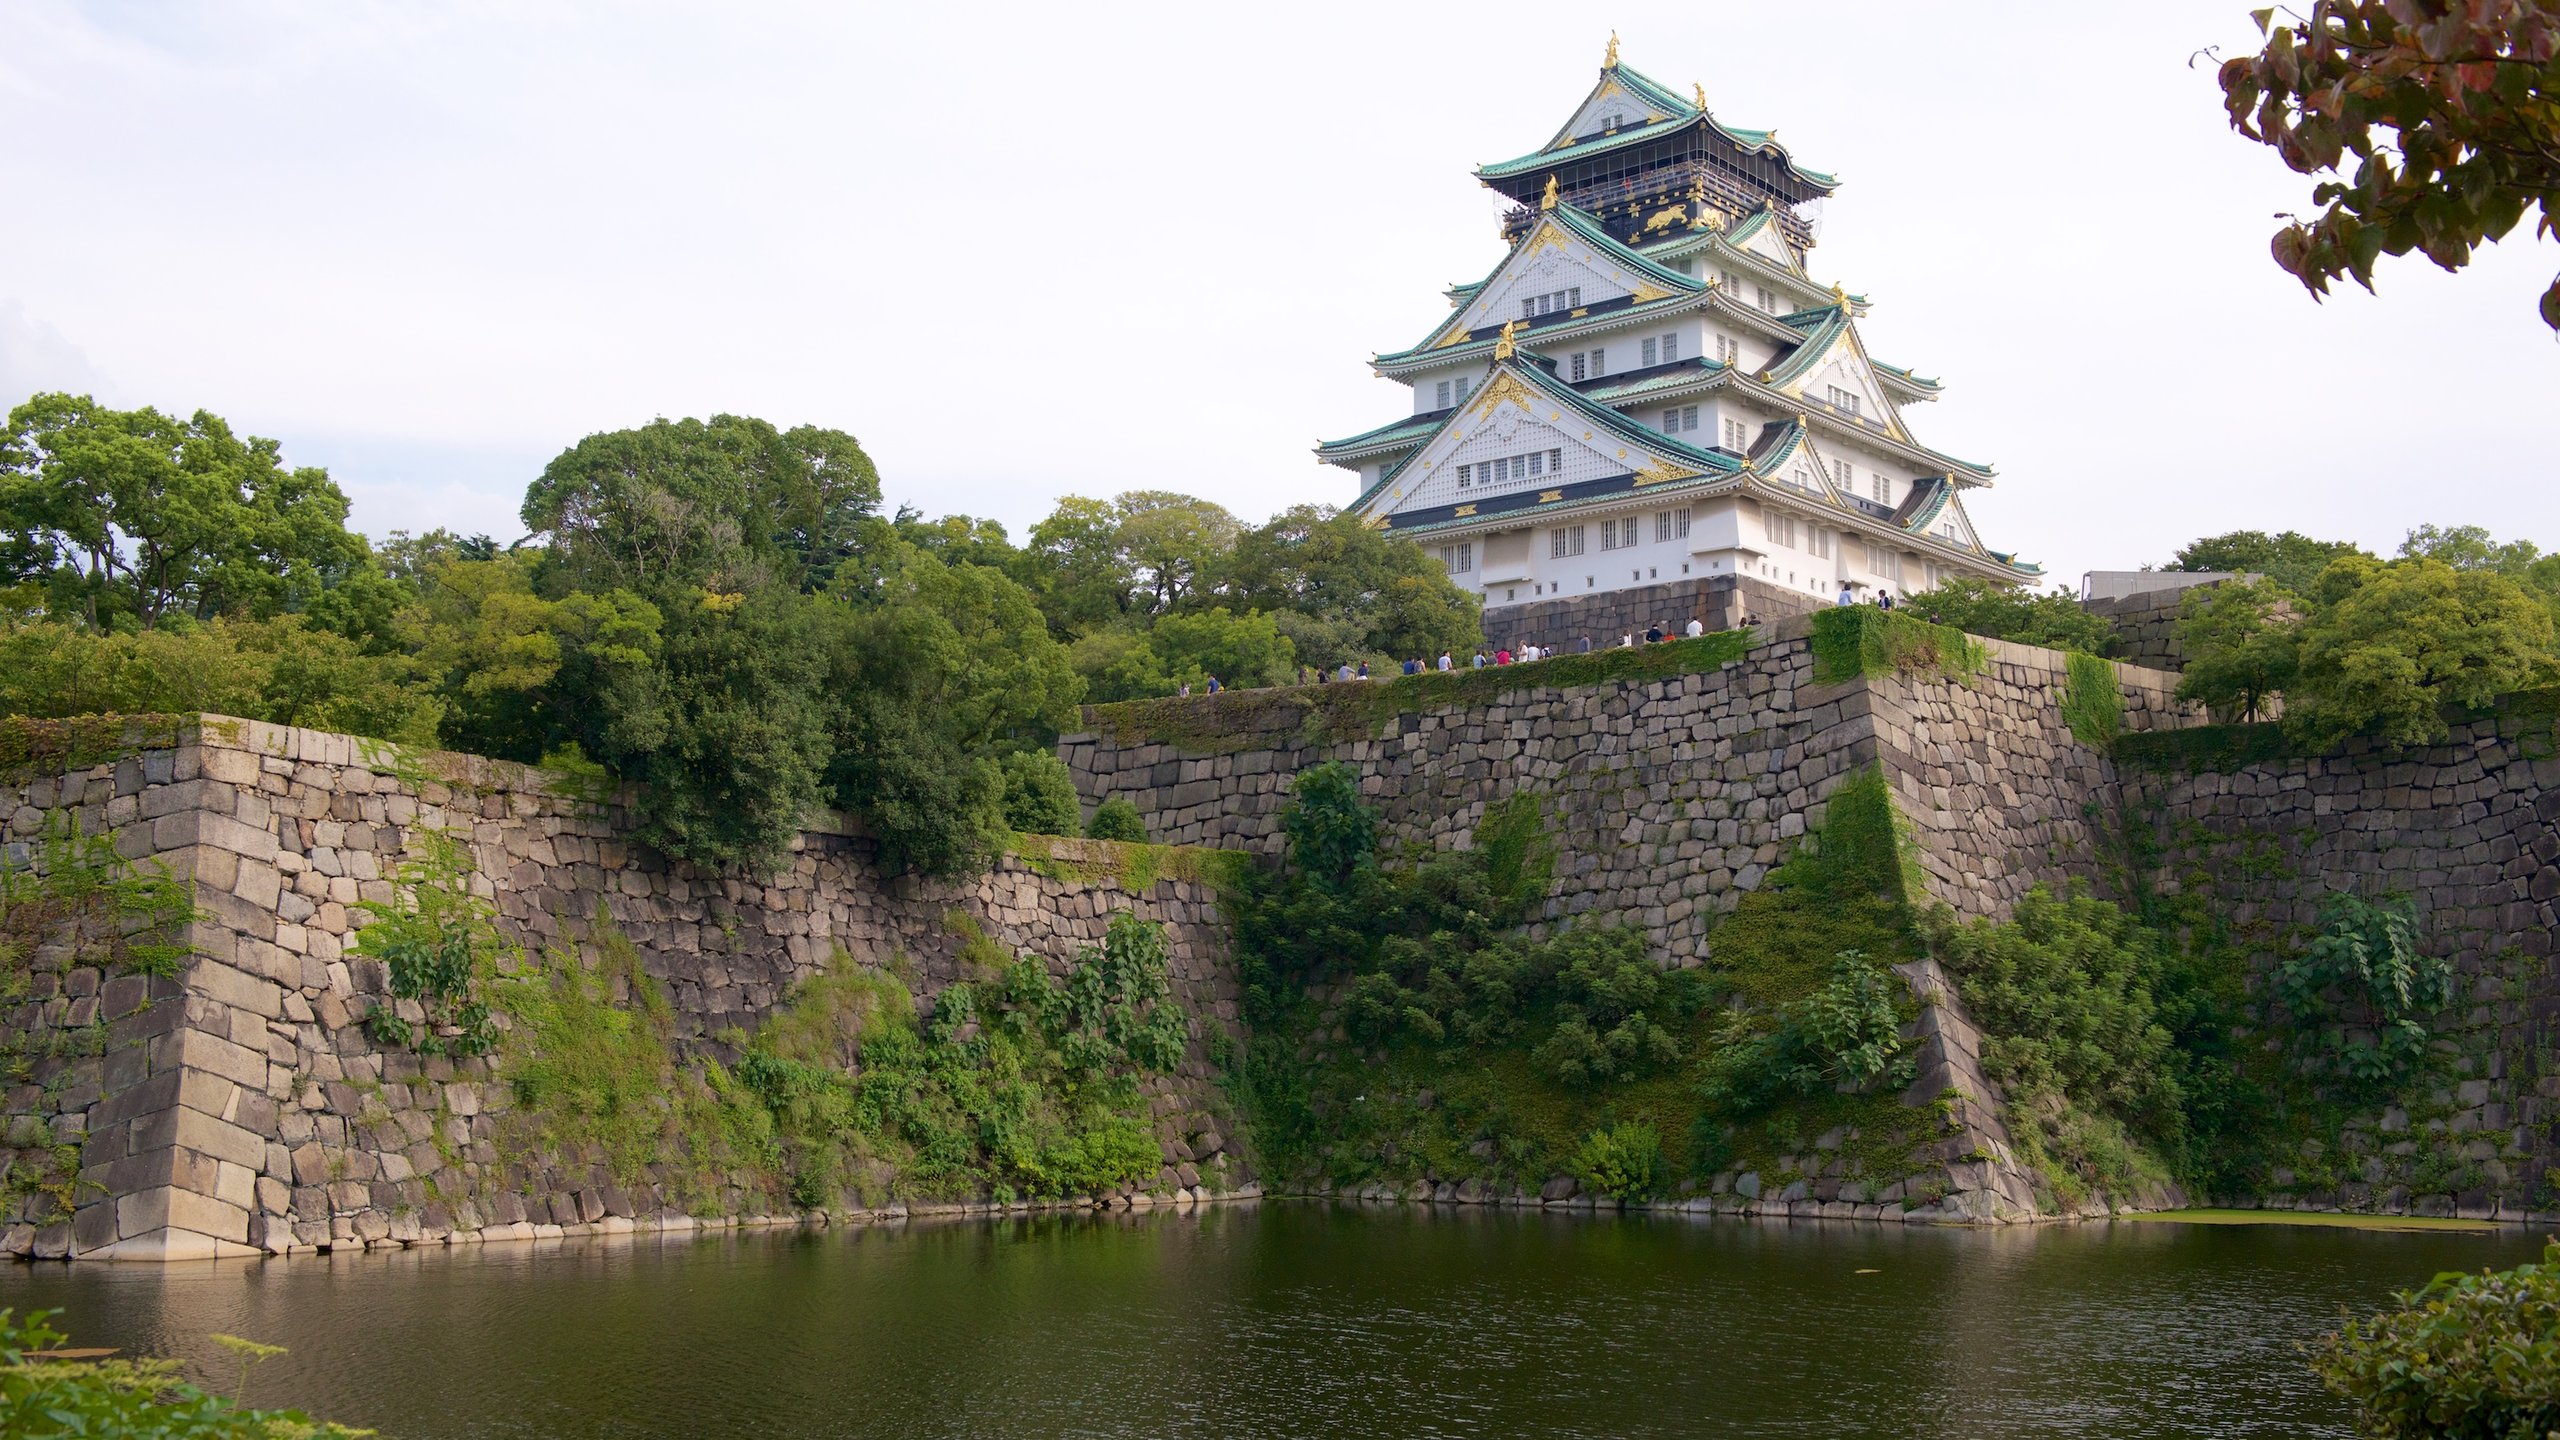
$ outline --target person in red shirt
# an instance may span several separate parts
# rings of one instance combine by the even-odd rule
[[[1508,647],[1497,648],[1495,663],[1499,666],[1507,666],[1513,663],[1513,655]]]

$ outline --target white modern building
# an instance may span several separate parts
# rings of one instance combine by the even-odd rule
[[[1730,126],[1709,113],[1702,87],[1685,99],[1617,62],[1614,36],[1596,87],[1541,150],[1476,171],[1482,182],[1518,202],[1502,229],[1509,250],[1483,279],[1449,290],[1451,312],[1414,346],[1375,357],[1375,371],[1413,387],[1410,416],[1317,448],[1318,457],[1362,476],[1355,513],[1437,550],[1455,580],[1483,595],[1491,630],[1504,607],[1589,597],[1610,614],[1692,613],[1686,597],[1717,578],[1743,578],[1752,594],[1820,602],[1923,590],[1952,575],[2021,583],[2043,572],[1984,545],[1965,510],[1964,495],[1992,483],[1992,468],[1931,451],[1908,430],[1903,407],[1941,394],[1940,382],[1870,358],[1858,329],[1866,299],[1815,279],[1806,265],[1833,177],[1799,167],[1771,132]]]

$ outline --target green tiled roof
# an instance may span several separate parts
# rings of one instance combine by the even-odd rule
[[[1800,166],[1772,137],[1774,132],[1730,125],[1695,107],[1694,102],[1627,66],[1621,65],[1603,71],[1603,85],[1612,74],[1647,103],[1670,113],[1670,118],[1622,128],[1613,135],[1564,143],[1572,138],[1560,132],[1546,147],[1514,159],[1478,167],[1475,173],[1484,180],[1513,178],[1554,162],[1560,157],[1573,158],[1605,152],[1689,125],[1699,123],[1747,152],[1776,144],[1782,159],[1794,176],[1826,191],[1837,186],[1837,177]],[[1588,102],[1589,96],[1574,108],[1577,115]]]
[[[1603,255],[1673,293],[1672,299],[1703,292],[1703,280],[1681,273],[1644,256],[1610,236],[1598,220],[1566,204],[1541,214],[1541,222],[1551,219],[1563,229],[1600,250]],[[1460,317],[1453,315],[1436,324],[1419,343],[1402,350],[1378,355],[1375,364],[1401,363],[1435,354],[1434,340]],[[1535,224],[1484,279],[1464,288],[1460,311],[1518,255],[1535,229]],[[1435,347],[1453,359],[1471,355],[1470,345],[1489,345],[1493,337],[1489,334],[1471,342]],[[1552,324],[1563,324],[1576,317],[1562,314],[1538,317]],[[1657,300],[1640,303],[1636,308],[1664,303]]]
[[[1338,452],[1375,447],[1409,439],[1417,442],[1437,429],[1442,418],[1434,413],[1404,418],[1349,437],[1319,443],[1316,453]]]

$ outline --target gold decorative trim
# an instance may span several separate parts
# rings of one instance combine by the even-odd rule
[[[1478,512],[1477,505],[1470,503],[1455,507],[1452,518],[1465,518],[1475,516]]]
[[[1536,502],[1541,504],[1557,502],[1564,498],[1562,490],[1558,489],[1541,491]],[[1468,507],[1468,512],[1472,513],[1472,507]]]
[[[1466,327],[1461,326],[1446,337],[1434,343],[1432,349],[1446,348],[1467,342],[1472,332]]]
[[[1648,282],[1640,285],[1632,292],[1631,299],[1633,303],[1640,304],[1648,303],[1671,297],[1675,292],[1658,288]]]
[[[1634,484],[1637,489],[1696,477],[1699,472],[1679,468],[1658,460],[1637,472]]]

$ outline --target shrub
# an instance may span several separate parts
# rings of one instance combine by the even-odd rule
[[[59,1348],[67,1337],[47,1323],[53,1312],[35,1312],[20,1322],[10,1310],[0,1309],[0,1434],[19,1440],[68,1440],[72,1437],[114,1436],[124,1440],[305,1440],[309,1437],[372,1434],[314,1421],[299,1412],[251,1410],[185,1382],[175,1361],[145,1359],[55,1360],[35,1356]],[[216,1335],[244,1353],[244,1361],[280,1351]]]
[[[2424,1289],[2397,1296],[2401,1309],[2347,1324],[2313,1351],[2312,1367],[2330,1388],[2358,1405],[2360,1434],[2377,1437],[2455,1437],[2460,1440],[2532,1440],[2560,1429],[2560,1241],[2551,1241],[2541,1261],[2503,1272],[2440,1275]]]
[[[1573,1162],[1573,1173],[1590,1188],[1621,1204],[1649,1199],[1656,1193],[1662,1169],[1661,1139],[1652,1126],[1638,1122],[1624,1122],[1592,1133],[1586,1138]]]
[[[1004,755],[998,762],[1003,784],[1001,803],[1006,824],[1013,830],[1044,835],[1072,835],[1077,832],[1080,809],[1072,778],[1064,763],[1051,751],[1022,751]]]
[[[1125,798],[1116,796],[1102,800],[1086,824],[1085,831],[1088,838],[1134,843],[1146,843],[1148,838],[1143,821],[1133,803]]]

